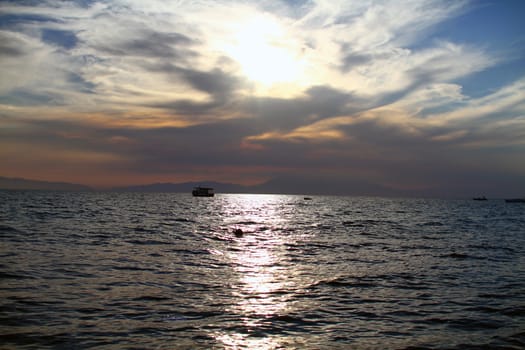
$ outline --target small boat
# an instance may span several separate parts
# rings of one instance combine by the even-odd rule
[[[514,198],[510,199],[505,199],[505,202],[510,203],[525,203],[525,198]]]
[[[197,186],[199,187],[194,187],[192,191],[192,195],[196,197],[213,197],[214,195],[214,189],[209,187],[203,187]]]
[[[482,197],[474,197],[473,200],[480,201],[485,201],[488,199],[484,196],[480,196]]]

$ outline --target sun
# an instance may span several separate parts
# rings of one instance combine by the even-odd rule
[[[296,44],[294,45],[292,38],[287,34],[280,24],[270,18],[259,16],[244,22],[239,22],[235,27],[235,31],[232,40],[228,43],[224,49],[228,56],[237,62],[241,68],[244,75],[253,82],[265,85],[270,85],[280,83],[292,83],[300,80],[304,70],[305,63]]]

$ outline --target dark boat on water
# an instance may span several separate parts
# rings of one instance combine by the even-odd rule
[[[194,189],[192,191],[192,195],[196,197],[213,197],[214,195],[214,189],[209,187],[203,187],[197,186],[199,187],[194,187]]]
[[[514,198],[510,199],[505,199],[505,202],[510,203],[525,203],[525,198]]]
[[[485,201],[488,199],[484,196],[480,196],[482,197],[474,197],[473,200],[480,201]]]

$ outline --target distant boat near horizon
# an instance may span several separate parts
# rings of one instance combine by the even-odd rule
[[[474,197],[473,200],[478,201],[485,201],[488,199],[484,196],[479,196],[481,197]]]
[[[213,197],[214,195],[214,189],[210,187],[206,187],[196,186],[198,187],[194,187],[192,191],[192,195],[195,197]]]
[[[505,199],[505,202],[510,203],[525,203],[525,197],[523,198],[517,198]]]

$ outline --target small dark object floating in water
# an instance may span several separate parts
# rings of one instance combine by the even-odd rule
[[[242,230],[243,229],[238,228],[234,230],[234,233],[236,237],[242,237],[244,233]]]
[[[304,197],[304,200],[312,200],[312,198],[310,197]]]
[[[482,197],[474,197],[473,200],[480,201],[485,201],[488,199],[484,196],[480,196]]]

